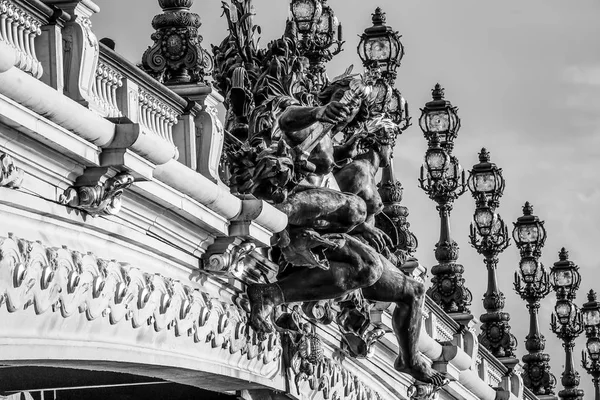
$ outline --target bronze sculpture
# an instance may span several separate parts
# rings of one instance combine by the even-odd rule
[[[237,106],[229,108],[231,126],[235,128],[235,137],[230,137],[229,158],[232,190],[269,201],[288,216],[289,226],[277,239],[281,269],[276,283],[249,285],[247,292],[250,305],[250,324],[256,332],[271,332],[274,328],[269,320],[275,307],[290,303],[307,303],[346,298],[356,293],[369,301],[394,303],[393,328],[399,344],[399,354],[394,368],[424,382],[440,386],[445,383],[444,377],[429,366],[418,350],[425,293],[424,285],[401,272],[386,256],[393,245],[390,238],[375,225],[375,217],[384,207],[374,178],[378,169],[389,165],[395,138],[401,129],[385,116],[371,116],[371,109],[378,95],[370,78],[347,73],[325,85],[321,91],[313,91],[305,61],[296,48],[293,24],[289,24],[284,37],[270,44],[266,51],[258,50],[247,41],[244,55],[229,50],[239,38],[234,33],[215,49],[217,86],[226,94],[228,104]],[[353,325],[360,326],[356,341],[347,340],[354,353],[368,352],[368,348],[381,332],[364,332],[365,321],[364,312],[350,306],[337,317],[343,330],[351,333]],[[237,2],[240,15],[249,2]],[[231,29],[230,7],[224,2]],[[239,15],[237,24],[248,22]],[[251,103],[253,107],[239,106]]]

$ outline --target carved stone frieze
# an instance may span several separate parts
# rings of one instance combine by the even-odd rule
[[[131,186],[134,181],[134,177],[128,173],[120,173],[101,184],[99,183],[94,186],[79,186],[71,187],[65,190],[64,194],[60,196],[59,202],[84,211],[94,217],[102,215],[115,215],[121,210],[121,198],[123,191]]]
[[[16,166],[13,159],[10,155],[0,152],[0,187],[5,187],[17,189],[20,188],[24,178],[24,171]]]
[[[278,333],[269,334],[263,341],[248,327],[246,313],[240,306],[214,298],[201,290],[158,274],[149,274],[131,265],[99,258],[91,253],[85,254],[65,248],[46,247],[41,243],[19,239],[10,234],[8,238],[0,238],[0,306],[5,305],[11,314],[33,307],[37,315],[54,312],[65,318],[81,313],[90,321],[98,319],[114,325],[124,320],[130,322],[132,329],[162,331],[169,330],[176,337],[189,337],[191,345],[203,346],[209,349],[223,349],[240,356],[245,356],[246,362],[258,363],[258,368],[267,375],[274,375],[279,369],[281,347]]]

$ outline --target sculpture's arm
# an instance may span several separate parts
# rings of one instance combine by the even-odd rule
[[[337,124],[348,119],[351,114],[350,109],[345,105],[339,102],[332,102],[324,106],[315,107],[289,106],[281,115],[279,119],[279,127],[285,132],[296,132],[307,128],[317,122]]]
[[[361,140],[367,135],[363,132],[359,132],[354,135],[347,141],[343,144],[338,146],[334,146],[334,159],[336,163],[340,163],[344,161],[348,162],[355,158],[358,154],[358,151]]]

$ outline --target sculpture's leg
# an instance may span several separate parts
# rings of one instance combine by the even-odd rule
[[[383,268],[381,259],[376,251],[351,236],[344,235],[346,244],[337,250],[326,251],[326,255],[330,262],[330,270],[291,267],[292,271],[276,283],[249,285],[247,292],[251,306],[250,325],[259,332],[268,332],[273,330],[267,320],[274,307],[286,303],[322,300],[336,298],[356,289],[371,286],[380,278]]]
[[[425,297],[425,289],[423,284],[405,275],[386,259],[382,257],[383,264],[383,272],[381,278],[373,285],[363,290],[363,295],[370,300],[388,302],[394,302],[396,306],[393,315],[393,328],[399,344],[399,355],[394,366],[397,370],[407,373],[418,380],[427,383],[431,383],[437,386],[443,385],[445,379],[443,375],[432,369],[418,350],[418,344],[422,326],[422,313]]]
[[[289,197],[287,201],[276,207],[288,215],[289,225],[297,227],[312,228],[324,233],[348,233],[357,226],[365,222],[367,215],[367,207],[364,201],[356,195],[340,192],[325,188],[316,188],[297,192]]]

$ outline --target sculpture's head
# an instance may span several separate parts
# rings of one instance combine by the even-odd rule
[[[380,168],[390,165],[397,136],[400,132],[399,126],[390,119],[379,115],[369,119],[365,125],[365,127],[367,134],[361,144],[363,148],[372,150],[380,154],[381,161]]]

